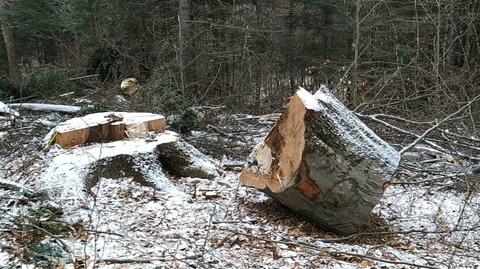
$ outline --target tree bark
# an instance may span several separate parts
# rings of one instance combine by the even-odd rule
[[[17,59],[15,45],[15,41],[13,35],[13,33],[10,28],[6,21],[2,18],[0,18],[0,26],[2,30],[2,33],[6,49],[7,57],[8,58],[9,72],[11,78],[15,83],[19,83],[21,77],[19,69],[17,63]],[[0,0],[0,11],[5,8],[5,0]]]
[[[180,76],[181,90],[183,95],[185,95],[186,91],[187,84],[186,69],[189,62],[189,54],[187,51],[188,43],[188,39],[190,35],[190,31],[189,24],[188,20],[190,19],[190,0],[179,0],[178,22],[179,24],[178,36],[179,40],[178,59],[180,71]]]
[[[262,143],[258,144],[249,157],[249,162],[239,178],[245,185],[257,188],[293,210],[313,220],[325,229],[344,234],[354,233],[367,221],[370,213],[383,194],[384,183],[394,174],[400,159],[399,153],[374,133],[330,93],[323,85],[314,96],[302,88],[292,97],[283,115]]]

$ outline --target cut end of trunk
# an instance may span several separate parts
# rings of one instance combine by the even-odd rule
[[[309,93],[302,89],[293,96],[288,104],[287,109],[278,122],[262,143],[256,146],[249,158],[249,167],[242,172],[240,179],[243,184],[260,189],[266,188],[275,193],[279,193],[295,184],[298,170],[302,161],[305,144],[305,118],[307,115],[307,108],[299,94]]]

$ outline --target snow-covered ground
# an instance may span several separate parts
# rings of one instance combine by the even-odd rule
[[[414,268],[420,266],[427,268],[474,268],[480,266],[480,195],[462,186],[462,177],[444,176],[435,173],[411,172],[403,166],[374,211],[375,216],[369,229],[356,236],[343,237],[322,230],[276,203],[260,192],[239,185],[239,171],[219,169],[220,175],[212,180],[196,178],[168,178],[160,166],[147,162],[143,169],[150,172],[149,177],[156,182],[157,190],[130,177],[101,178],[88,195],[81,183],[89,164],[99,159],[120,154],[137,156],[150,154],[158,143],[169,140],[170,134],[154,141],[121,141],[71,150],[55,149],[32,157],[33,161],[26,156],[24,162],[32,163],[21,172],[15,173],[22,161],[13,162],[10,156],[0,156],[0,162],[6,169],[0,171],[0,179],[17,181],[37,190],[48,190],[52,200],[63,208],[62,221],[69,224],[73,231],[70,236],[46,237],[43,242],[65,242],[69,256],[89,268],[330,268]],[[14,255],[16,246],[10,239],[12,235],[0,219],[0,268],[9,268],[22,264],[26,268],[35,268]],[[0,198],[0,212],[13,215],[23,211],[21,203]],[[0,189],[0,197],[11,197],[14,193]],[[73,263],[67,263],[65,268],[74,268]],[[257,139],[247,139],[253,145]],[[255,131],[269,129],[258,127]],[[223,162],[227,162],[230,158],[224,157]],[[47,119],[38,122],[51,122]],[[416,181],[408,180],[414,176]]]

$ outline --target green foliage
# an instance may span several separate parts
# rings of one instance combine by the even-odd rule
[[[28,251],[29,257],[32,259],[36,266],[36,268],[57,268],[58,264],[57,263],[58,260],[63,261],[63,263],[71,262],[71,257],[69,253],[65,250],[63,248],[58,242],[51,240],[52,241],[42,242],[37,244],[31,247]]]
[[[99,79],[102,81],[108,80],[110,81],[118,79],[121,74],[120,67],[122,64],[122,60],[119,52],[117,49],[110,47],[102,47],[95,50],[95,51],[91,56],[88,62],[87,69],[87,74],[99,74]]]
[[[76,83],[69,80],[68,72],[64,69],[57,67],[52,66],[39,69],[29,75],[26,80],[23,87],[23,95],[27,96],[36,94],[35,95],[39,96],[46,97],[57,95],[66,92],[78,90],[78,87]]]
[[[151,106],[159,108],[160,112],[171,114],[178,114],[184,111],[189,107],[188,101],[184,98],[172,82],[168,78],[157,75],[157,77],[153,78],[143,87],[144,91],[152,95],[155,102],[150,104]]]
[[[0,100],[5,100],[12,97],[20,97],[18,96],[19,90],[18,88],[10,79],[6,78],[0,77]]]
[[[188,107],[178,115],[177,115],[171,119],[170,123],[170,127],[174,130],[184,134],[189,132],[200,127],[197,121],[197,113],[195,109],[191,107]]]

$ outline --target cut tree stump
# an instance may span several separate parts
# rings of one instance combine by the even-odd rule
[[[385,184],[396,170],[400,159],[399,153],[387,143],[380,138],[340,102],[326,87],[323,86],[313,95],[301,87],[291,99],[284,113],[265,139],[255,147],[249,157],[248,163],[240,177],[241,182],[247,186],[257,188],[291,209],[313,220],[321,227],[342,234],[349,234],[357,232],[359,227],[366,223],[372,210],[383,194]]]
[[[127,138],[146,138],[149,132],[160,133],[165,131],[166,123],[165,117],[156,114],[144,113],[109,112],[90,114],[83,117],[75,118],[69,120],[59,125],[53,129],[49,135],[49,144],[59,144],[62,148],[67,148],[79,145],[96,142],[108,142],[120,140]]]

